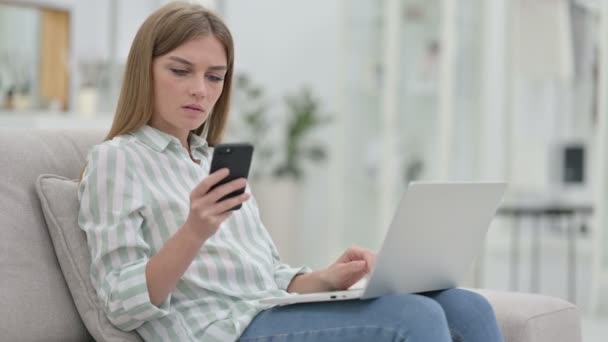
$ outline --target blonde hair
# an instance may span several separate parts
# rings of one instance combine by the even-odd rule
[[[222,92],[205,123],[192,132],[201,136],[206,130],[206,138],[209,144],[213,146],[221,142],[228,116],[230,100],[234,60],[234,48],[231,33],[220,18],[200,5],[179,1],[174,1],[160,8],[148,17],[139,29],[130,48],[121,89],[115,114],[111,128],[104,141],[108,141],[117,136],[128,133],[141,127],[148,123],[152,116],[154,109],[154,97],[152,63],[155,58],[166,54],[188,41],[202,36],[213,35],[224,47],[227,58],[227,70],[224,80]]]

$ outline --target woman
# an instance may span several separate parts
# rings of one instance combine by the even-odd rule
[[[104,143],[95,146],[89,153],[79,190],[80,207],[79,224],[86,233],[92,258],[91,278],[107,316],[114,325],[125,331],[135,330],[147,341],[262,341],[449,341],[453,338],[468,341],[501,341],[492,309],[481,296],[462,290],[451,290],[420,295],[385,296],[374,300],[308,304],[271,308],[258,301],[263,298],[286,295],[290,292],[302,293],[346,289],[366,275],[374,265],[374,255],[369,250],[351,247],[334,263],[325,269],[313,272],[305,268],[294,268],[280,262],[276,248],[261,222],[256,204],[249,191],[238,197],[218,202],[224,195],[247,186],[243,178],[209,190],[229,173],[224,169],[209,175],[211,147],[220,142],[227,120],[234,63],[233,42],[229,31],[219,18],[198,5],[172,1],[151,15],[140,28],[131,47],[113,125]],[[244,207],[234,212],[227,210],[242,203]]]

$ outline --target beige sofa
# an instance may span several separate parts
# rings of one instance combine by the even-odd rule
[[[102,333],[97,330],[105,317],[91,308],[95,303],[89,298],[81,299],[85,279],[81,279],[72,275],[73,265],[66,262],[66,250],[58,244],[57,231],[52,231],[45,219],[46,209],[53,205],[74,207],[75,195],[49,195],[41,204],[40,189],[36,190],[36,181],[41,174],[54,174],[73,179],[79,176],[87,151],[91,145],[100,141],[104,132],[75,130],[12,130],[0,127],[0,341],[88,341],[92,340],[135,341],[140,339],[133,333],[123,335],[106,331]],[[494,291],[478,290],[492,302],[506,342],[581,342],[580,317],[576,307],[564,300],[538,295]],[[76,250],[68,250],[68,256],[79,262],[86,262],[85,246],[76,246]],[[78,231],[62,237],[70,243],[79,242]],[[59,220],[73,220],[73,218],[59,217]]]

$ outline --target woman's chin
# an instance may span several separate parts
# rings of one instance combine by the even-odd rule
[[[199,128],[205,121],[206,120],[200,118],[183,118],[181,127],[189,130],[193,130]]]

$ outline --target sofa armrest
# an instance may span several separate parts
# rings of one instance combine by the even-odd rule
[[[506,342],[582,342],[580,316],[578,310],[574,305],[564,300],[543,295],[502,291],[471,289],[484,296],[490,303],[494,309],[500,328]]]

